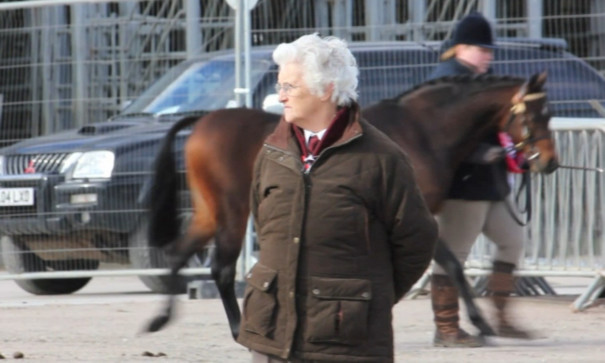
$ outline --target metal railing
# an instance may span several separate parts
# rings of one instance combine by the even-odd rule
[[[590,169],[605,167],[605,119],[593,119],[552,118],[551,123],[559,158],[560,164],[587,168],[587,170],[567,169],[561,168],[551,175],[536,174],[532,176],[532,213],[525,252],[516,272],[519,276],[545,277],[550,276],[570,276],[595,277],[594,281],[574,304],[575,310],[580,310],[590,305],[605,283],[603,273],[605,266],[605,175]],[[474,246],[466,264],[466,273],[470,276],[480,276],[489,273],[494,245],[482,235]]]

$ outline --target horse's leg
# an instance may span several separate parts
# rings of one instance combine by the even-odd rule
[[[175,290],[179,283],[179,271],[186,266],[190,258],[197,252],[202,252],[217,230],[216,219],[217,212],[215,199],[206,197],[201,191],[204,190],[203,178],[195,178],[193,173],[187,173],[193,207],[194,212],[185,237],[177,240],[166,248],[171,260],[170,287]],[[153,332],[159,330],[169,322],[174,308],[175,300],[175,296],[179,291],[171,291],[163,313],[154,318],[148,327],[148,331]],[[205,195],[212,195],[210,192]]]
[[[225,251],[220,248],[215,248],[211,264],[211,270],[212,276],[215,282],[221,298],[229,323],[231,332],[234,339],[237,339],[241,319],[241,315],[235,292],[235,280],[237,256],[233,256],[231,251]],[[221,238],[217,236],[217,242],[220,240],[224,242]]]
[[[163,313],[161,313],[152,320],[147,328],[147,332],[155,332],[160,330],[168,323],[172,316],[175,304],[175,298],[178,293],[177,288],[180,278],[179,271],[186,266],[189,260],[197,250],[198,248],[200,237],[195,237],[177,241],[177,247],[173,247],[171,250],[171,257],[172,257],[170,273],[170,281],[169,285],[171,289],[168,299],[164,308]]]
[[[435,261],[445,270],[452,279],[458,290],[460,295],[465,303],[470,320],[480,331],[482,335],[491,336],[497,335],[485,320],[481,314],[473,299],[472,287],[469,284],[465,277],[462,266],[456,257],[440,238],[437,242],[434,257]]]
[[[237,338],[241,321],[241,314],[237,299],[235,292],[235,285],[236,265],[241,249],[246,229],[246,225],[249,211],[246,203],[232,199],[229,203],[230,207],[228,215],[216,234],[216,246],[211,268],[213,278],[217,286],[229,322],[232,335],[236,340]],[[240,209],[235,207],[240,205]]]

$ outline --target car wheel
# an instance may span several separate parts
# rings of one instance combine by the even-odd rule
[[[100,264],[98,260],[75,259],[69,260],[45,260],[41,258],[33,252],[24,244],[8,236],[3,236],[1,242],[2,258],[7,271],[14,274],[33,272],[87,270],[96,270]],[[16,284],[26,291],[36,295],[47,295],[68,294],[79,290],[85,286],[91,279],[89,276],[82,278],[19,279],[15,280]]]
[[[169,268],[171,267],[169,258],[163,250],[155,247],[150,247],[147,238],[148,226],[148,222],[145,218],[139,224],[135,231],[129,236],[129,258],[134,269],[146,269]],[[172,292],[170,279],[168,275],[139,275],[139,278],[145,286],[155,293],[168,294]],[[204,279],[204,276],[181,276],[175,290],[178,294],[187,292],[187,283],[192,280],[199,279]],[[187,267],[202,267],[208,265],[208,252],[201,256],[193,256],[188,263]],[[184,218],[185,222],[189,218]],[[184,221],[183,225],[187,225]]]

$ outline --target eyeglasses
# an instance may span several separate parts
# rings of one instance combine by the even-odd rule
[[[282,91],[288,96],[290,96],[293,90],[297,89],[298,87],[299,86],[295,86],[289,83],[285,83],[281,84],[280,83],[276,83],[275,86],[276,93],[278,94]]]

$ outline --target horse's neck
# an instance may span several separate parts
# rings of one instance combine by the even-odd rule
[[[455,100],[444,100],[440,102],[436,99],[433,107],[425,109],[428,114],[423,117],[430,121],[423,124],[425,131],[430,137],[432,148],[446,166],[455,169],[481,141],[485,139],[489,133],[498,130],[498,123],[502,120],[510,104],[510,100],[516,88],[509,84],[505,86],[488,88],[480,92],[468,92],[470,96]]]
[[[501,108],[496,105],[490,105],[492,106],[476,108],[476,112],[462,112],[471,110],[467,109],[460,109],[449,112],[440,117],[437,125],[440,129],[439,137],[434,139],[436,149],[440,154],[449,159],[449,163],[454,167],[458,164],[491,133],[497,131],[499,118],[501,114]],[[470,106],[472,111],[474,106]]]

